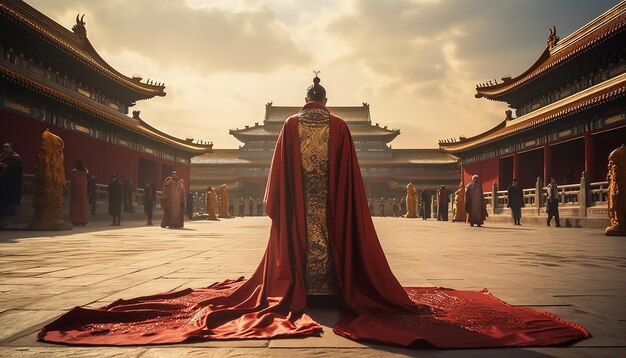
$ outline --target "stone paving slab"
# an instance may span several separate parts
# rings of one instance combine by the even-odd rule
[[[297,357],[302,356],[328,357],[342,356],[385,357],[419,356],[438,357],[626,357],[626,239],[605,237],[598,229],[552,228],[489,223],[484,228],[474,228],[458,223],[389,218],[374,218],[381,242],[393,271],[404,286],[438,286],[471,290],[487,288],[496,296],[514,305],[523,305],[553,313],[584,326],[593,334],[592,338],[564,347],[463,350],[411,350],[355,342],[336,335],[331,331],[338,313],[331,309],[312,309],[309,313],[325,327],[323,336],[294,339],[213,341],[173,345],[138,347],[70,347],[37,342],[36,335],[40,327],[74,306],[101,307],[119,298],[127,298],[193,287],[205,287],[215,282],[253,274],[266,248],[270,219],[253,217],[211,222],[207,221],[187,222],[185,230],[170,230],[144,226],[139,222],[124,222],[122,227],[113,227],[97,222],[68,232],[0,232],[0,327],[9,327],[0,331],[0,357],[78,356],[85,357],[160,357],[183,356],[222,357],[265,355]]]

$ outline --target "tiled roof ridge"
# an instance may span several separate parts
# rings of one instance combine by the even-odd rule
[[[165,95],[163,84],[157,85],[142,83],[140,78],[132,78],[124,75],[115,69],[104,60],[97,52],[88,39],[85,33],[84,37],[73,32],[64,27],[29,5],[23,1],[17,0],[4,0],[0,2],[0,10],[45,40],[54,45],[61,50],[74,57],[86,65],[110,78],[116,82],[136,92],[149,97]],[[77,17],[77,26],[81,20]]]

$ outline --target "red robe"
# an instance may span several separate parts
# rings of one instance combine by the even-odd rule
[[[379,242],[370,216],[354,146],[346,124],[341,119],[330,115],[330,138],[328,228],[338,280],[345,300],[345,306],[334,330],[338,334],[351,338],[402,346],[432,346],[442,348],[549,345],[587,337],[589,333],[581,327],[561,320],[549,314],[520,307],[512,307],[490,295],[486,290],[477,292],[459,291],[440,288],[403,288],[392,273]],[[230,280],[201,289],[194,289],[118,301],[98,310],[77,307],[43,328],[38,337],[44,341],[74,344],[105,344],[128,345],[182,342],[191,339],[233,339],[320,335],[322,327],[303,311],[306,305],[304,278],[305,250],[305,221],[297,123],[295,115],[287,120],[277,142],[266,192],[267,213],[272,220],[268,245],[260,265],[249,280]],[[306,106],[322,106],[312,101]]]
[[[75,225],[88,223],[89,213],[89,201],[87,185],[88,179],[88,173],[80,170],[73,169],[71,173],[70,196],[70,220]]]

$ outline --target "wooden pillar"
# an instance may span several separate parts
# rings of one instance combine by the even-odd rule
[[[594,168],[593,170],[594,162],[594,146],[593,139],[590,132],[588,130],[584,135],[584,170],[590,178],[594,178]]]
[[[513,155],[513,178],[518,180],[519,182],[519,154],[516,152],[514,152]]]
[[[497,204],[497,195],[498,188],[497,183],[494,182],[492,185],[492,191],[491,214],[494,215],[496,214]]]
[[[552,174],[552,156],[551,149],[550,145],[546,143],[543,148],[544,154],[544,164],[543,181],[548,183]]]
[[[544,183],[543,183],[541,178],[539,176],[536,181],[534,199],[535,203],[535,207],[537,211],[537,215],[541,214],[541,207],[543,206],[544,192],[543,194],[544,188]]]
[[[578,196],[579,208],[579,217],[587,217],[588,191],[588,186],[587,173],[583,171],[580,181],[580,187]]]

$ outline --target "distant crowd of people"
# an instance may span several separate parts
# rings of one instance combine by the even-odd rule
[[[9,218],[15,216],[21,200],[23,171],[21,158],[15,151],[10,143],[5,143],[0,154],[0,226],[5,226]],[[85,166],[81,160],[77,160],[70,174],[69,201],[70,220],[74,226],[85,226],[89,220],[89,214],[96,215],[96,179]],[[184,217],[193,218],[193,203],[195,198],[192,193],[186,193],[183,181],[174,170],[162,183],[161,206],[164,212],[160,227],[179,228],[184,226]],[[107,189],[109,205],[108,212],[112,219],[111,225],[120,226],[122,213],[133,213],[134,186],[130,178],[120,181],[117,175],[113,174]],[[465,221],[472,226],[482,226],[488,215],[482,187],[478,176],[474,175],[464,190]],[[427,188],[422,189],[415,202],[420,217],[425,220],[431,217],[431,207],[435,207],[437,212],[436,219],[442,221],[448,221],[450,196],[445,186],[441,185],[433,196]],[[372,216],[384,216],[401,217],[407,214],[407,199],[403,196],[387,198],[368,198],[369,211]],[[507,189],[507,205],[510,209],[514,225],[521,225],[522,211],[524,204],[523,192],[517,180],[513,179],[512,183]],[[559,208],[559,191],[555,178],[551,177],[546,189],[547,226],[551,225],[553,218],[556,227],[560,227]],[[237,202],[237,216],[264,216],[264,203],[260,197],[254,198],[250,196],[246,200],[242,195]],[[147,220],[146,224],[151,226],[157,195],[157,186],[153,183],[145,183],[143,190],[143,207]],[[236,216],[234,200],[228,200],[228,211],[231,216]]]
[[[449,204],[450,200],[448,191],[443,184],[437,190],[432,202],[431,201],[431,191],[426,188],[422,189],[419,196],[416,199],[416,207],[420,217],[424,220],[431,218],[431,207],[435,205],[436,217],[437,221],[448,221]],[[388,217],[402,217],[406,216],[408,212],[407,197],[403,196],[399,198],[395,197],[387,198],[383,197],[377,198],[369,198],[368,203],[369,211],[372,216]]]
[[[465,187],[465,199],[464,203],[467,216],[467,222],[472,226],[482,226],[488,214],[486,208],[482,186],[477,175],[474,175],[471,182]],[[514,225],[521,225],[522,211],[522,207],[525,205],[523,191],[519,184],[518,180],[514,178],[511,185],[507,189],[507,207],[510,208]],[[553,218],[556,227],[561,227],[559,213],[559,202],[560,202],[558,186],[554,177],[550,177],[550,181],[546,188],[546,198],[547,226],[550,226]]]

